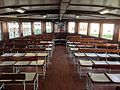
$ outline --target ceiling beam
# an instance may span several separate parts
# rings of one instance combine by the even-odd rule
[[[60,18],[59,16],[60,20],[61,20],[66,12],[68,7],[69,7],[69,3],[70,5],[71,0],[67,0],[66,2],[63,0],[61,0],[60,7]]]
[[[59,9],[54,9],[52,10],[29,10],[22,14],[21,14],[17,12],[12,12],[2,13],[0,14],[1,16],[4,15],[11,15],[22,16],[20,17],[24,16],[22,17],[27,16],[36,15],[40,15],[53,14],[59,14]],[[68,14],[81,15],[85,14],[92,15],[100,15],[100,13],[96,11],[89,11],[75,10],[67,10],[66,13],[63,14]],[[114,14],[108,13],[104,15],[106,15],[115,16],[120,17],[120,15],[118,14]]]
[[[59,9],[59,15],[58,19],[60,19],[60,14],[61,10],[60,12],[62,0],[60,0]]]
[[[89,11],[77,10],[68,10],[67,9],[66,14],[74,14],[78,15],[83,14],[94,14],[99,15],[100,13],[96,11]]]
[[[101,15],[99,12],[95,11],[88,11],[76,10],[68,10],[67,9],[66,14],[73,14],[80,15],[87,14],[92,15],[90,14],[97,15]],[[115,16],[120,17],[120,14],[107,13],[103,15]]]
[[[39,15],[52,14],[59,14],[59,10],[58,9],[54,9],[52,10],[28,10],[24,13],[22,14],[18,12],[12,12],[0,13],[0,15],[24,15],[28,14],[32,15],[30,14]]]
[[[27,10],[25,13],[21,14],[17,12],[11,12],[1,13],[0,15],[15,15],[16,14],[21,15],[32,14],[36,15],[43,14],[43,15],[46,14],[59,14],[59,10],[57,9],[53,9],[55,10]],[[100,13],[96,11],[89,11],[75,10],[68,10],[67,9],[66,14],[74,14],[78,15],[83,14],[96,14],[96,15]]]

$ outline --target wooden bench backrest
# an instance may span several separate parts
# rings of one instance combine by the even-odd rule
[[[105,43],[107,44],[103,43],[89,43],[77,44],[76,42],[76,45],[85,45],[85,46],[89,45],[95,47],[107,47],[118,48],[119,45],[117,44],[111,44]]]
[[[120,49],[79,49],[79,52],[93,52],[94,54],[94,52],[98,53],[101,52],[106,53],[104,52],[111,53],[120,53]]]
[[[70,38],[69,41],[74,42],[79,42],[83,40],[85,41],[90,40],[96,40],[93,38]]]
[[[0,76],[0,80],[25,80],[25,74],[21,74],[13,73],[1,73]]]
[[[46,51],[46,49],[44,48],[13,48],[12,51],[14,52],[18,52],[16,51],[20,52],[24,52],[35,51]]]
[[[71,40],[71,42],[75,42],[86,43],[107,43],[107,41],[105,40],[96,40],[92,39],[94,40],[90,39],[85,39],[87,40],[80,39],[82,40]]]
[[[114,70],[120,70],[120,65],[92,65],[92,68],[96,68],[94,69],[99,68],[107,69]]]

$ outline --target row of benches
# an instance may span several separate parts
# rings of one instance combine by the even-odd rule
[[[120,84],[120,77],[119,79],[120,74],[119,69],[120,71],[120,63],[119,59],[120,55],[119,54],[120,52],[119,45],[117,44],[106,43],[106,41],[104,42],[100,40],[96,40],[92,38],[88,39],[80,38],[81,37],[77,38],[73,37],[67,41],[66,48],[68,51],[69,56],[72,57],[72,60],[75,66],[76,66],[77,64],[78,68],[77,70],[80,76],[80,79],[83,75],[86,76],[87,76],[86,87],[86,89],[91,90],[97,90],[94,88],[96,88],[94,84],[100,85],[104,85],[104,77],[103,77],[100,75],[106,73],[113,75],[112,74],[114,75],[112,76],[116,76],[111,78],[109,77],[106,78],[110,81],[106,83],[110,85],[108,86],[112,86],[114,85],[119,86]],[[117,83],[110,80],[114,78],[117,78],[118,82]],[[110,58],[111,59],[106,59],[106,58]],[[118,59],[113,59],[113,58],[117,58]],[[113,61],[108,61],[111,60]],[[112,73],[114,72],[115,74]],[[106,75],[108,74],[104,74]]]
[[[21,75],[22,72],[24,72],[24,75],[27,77],[23,78],[20,78],[21,80],[20,79],[19,81],[19,77],[8,78],[6,77],[5,79],[5,77],[1,79],[0,78],[0,83],[5,83],[3,84],[7,85],[9,80],[9,84],[11,84],[15,85],[15,83],[19,84],[23,83],[24,87],[24,90],[25,90],[25,84],[27,83],[28,85],[32,83],[34,84],[34,90],[37,90],[38,88],[38,75],[42,75],[43,77],[44,78],[45,78],[46,70],[46,66],[48,62],[48,58],[47,58],[49,54],[50,53],[45,53],[45,52],[43,53],[6,53],[0,56],[1,61],[0,62],[1,73],[0,75],[4,74],[4,72],[7,76],[8,74],[8,77],[15,74],[16,76],[19,75],[17,76]],[[45,57],[42,59],[40,59],[40,57]],[[9,72],[10,69],[12,69],[13,70]],[[8,67],[9,69],[7,69]]]
[[[39,80],[39,75],[43,74],[42,75],[45,79],[46,69],[48,66],[50,57],[52,57],[52,53],[54,49],[54,43],[53,39],[56,37],[52,34],[43,34],[41,35],[35,35],[24,37],[17,38],[8,40],[4,40],[0,42],[0,51],[2,55],[0,55],[0,87],[1,85],[0,90],[2,90],[2,88],[4,88],[8,90],[10,90],[10,88],[6,88],[6,85],[10,85],[14,86],[15,85],[20,85],[16,87],[18,87],[22,90],[29,90],[27,89],[34,90],[38,90]],[[18,89],[16,88],[14,87],[14,89]],[[31,86],[32,84],[32,88]],[[13,88],[11,89],[13,90]]]

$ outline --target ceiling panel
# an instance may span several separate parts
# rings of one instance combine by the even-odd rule
[[[118,7],[118,5],[120,1],[120,0],[72,0],[71,3],[72,4],[83,4],[96,5],[100,5],[111,6]]]
[[[28,9],[33,10],[48,10],[55,9],[59,9],[59,7],[57,6],[35,6]]]
[[[96,5],[102,5],[106,3],[103,1],[109,1],[107,0],[93,0],[91,3],[91,4]]]
[[[90,4],[90,0],[71,0],[71,4]]]
[[[95,7],[85,6],[70,6],[69,5],[68,10],[84,10],[89,11],[87,10],[92,11],[97,11],[103,8],[99,7]]]
[[[54,17],[52,16],[56,17],[60,15],[59,14],[48,14],[47,17]]]
[[[72,19],[76,17],[76,15],[81,15],[81,13],[85,15],[84,16],[80,16],[80,18],[98,18],[99,20],[99,17],[106,16],[100,14],[99,11],[100,10],[104,8],[108,8],[108,6],[114,8],[112,7],[117,7],[118,9],[111,10],[107,15],[107,17],[106,19],[110,18],[112,19],[119,18],[120,16],[120,0],[4,0],[0,0],[0,14],[2,15],[6,15],[6,17],[9,17],[24,16],[24,18],[34,18],[36,17],[37,19],[41,16],[36,16],[38,15],[47,15],[47,19],[50,18],[56,18],[61,17],[66,18],[70,18]],[[26,9],[26,12],[21,14],[21,13],[16,12],[16,11],[9,8],[7,6],[20,6],[20,8],[22,8]],[[100,15],[101,16],[92,16],[92,14],[96,15]],[[69,1],[70,1],[70,5],[69,6]],[[32,15],[33,13],[34,15],[34,16]],[[13,8],[16,9],[15,7]],[[22,6],[23,5],[25,6]],[[54,13],[51,13],[52,12]],[[70,13],[67,13],[68,12]],[[33,16],[30,16],[31,15]]]
[[[75,18],[76,16],[77,15],[69,14],[65,14],[64,17],[67,18]]]
[[[38,4],[54,4],[52,3],[56,4],[54,3],[59,4],[61,0],[0,0],[1,3],[5,2],[3,3],[5,4],[1,4],[2,6],[15,5],[25,5]]]
[[[4,6],[12,5],[16,5],[16,1],[18,0],[3,0],[4,2]]]
[[[62,0],[62,2],[70,2],[70,0]]]
[[[109,6],[119,7],[118,6],[118,1],[120,0],[107,0],[107,1],[106,5]]]
[[[1,7],[4,6],[4,0],[0,0],[0,5]]]
[[[32,4],[39,4],[37,3],[44,4],[49,4],[56,3],[60,3],[61,0],[31,0]]]
[[[67,9],[67,8],[69,4],[70,3],[61,3],[61,9]]]

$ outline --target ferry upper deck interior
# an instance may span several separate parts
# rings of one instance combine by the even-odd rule
[[[0,0],[0,90],[120,90],[120,44],[120,0]]]

